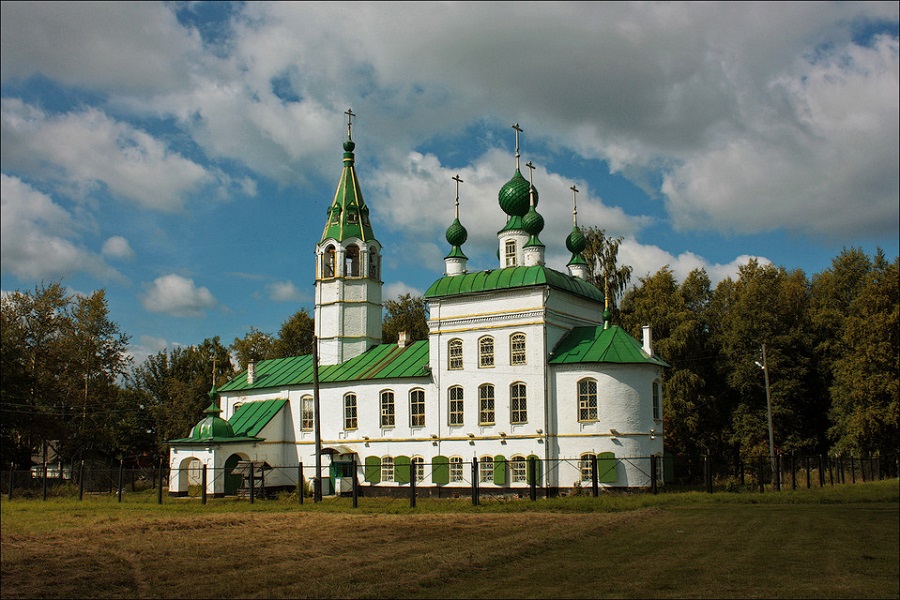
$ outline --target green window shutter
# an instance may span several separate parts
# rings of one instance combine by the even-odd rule
[[[526,458],[526,477],[529,486],[532,482],[530,467],[530,462],[532,458],[535,460],[535,479],[536,477],[535,485],[541,485],[542,479],[542,464],[540,458],[536,455],[533,454]]]
[[[397,456],[394,460],[394,481],[401,484],[410,482],[410,465],[411,461],[409,456]]]
[[[506,485],[507,481],[507,462],[505,457],[501,455],[494,456],[494,467],[493,476],[495,485]]]
[[[432,481],[436,484],[441,485],[449,483],[449,458],[445,456],[435,456],[432,462]]]
[[[615,483],[617,480],[617,460],[616,460],[613,452],[604,452],[598,454],[597,468],[598,472],[598,483]]]
[[[381,479],[381,461],[380,457],[372,456],[368,456],[365,460],[364,478],[366,482],[373,483],[380,483]]]

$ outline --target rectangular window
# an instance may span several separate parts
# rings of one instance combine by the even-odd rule
[[[425,426],[425,394],[423,390],[412,390],[410,393],[410,427],[420,427]]]
[[[491,425],[495,423],[494,396],[494,386],[490,385],[482,385],[479,389],[479,424],[484,425]]]
[[[479,339],[479,368],[488,368],[494,366],[494,341],[492,337],[487,336]]]
[[[513,334],[510,339],[510,361],[511,365],[526,365],[526,338],[524,334],[518,333],[520,334]]]
[[[450,457],[449,470],[449,478],[451,482],[459,482],[463,481],[463,462],[462,458],[458,456]]]
[[[527,422],[527,402],[526,385],[523,383],[515,383],[511,385],[510,392],[511,424],[522,424]]]
[[[414,457],[411,462],[413,471],[413,475],[415,478],[416,482],[420,482],[424,480],[425,477],[424,460],[422,457]]]
[[[301,401],[302,402],[301,413],[301,429],[305,431],[312,431],[314,428],[314,398],[309,396],[304,396]]]
[[[450,341],[448,351],[449,349],[448,370],[463,370],[463,345],[462,340],[456,339]]]
[[[381,460],[381,480],[384,482],[390,482],[394,481],[394,463],[392,457],[383,457]]]
[[[505,267],[513,267],[517,266],[516,248],[516,244],[514,240],[506,240],[504,248],[505,248]]]
[[[395,426],[395,412],[394,393],[391,391],[382,391],[380,397],[380,422],[382,428],[389,428]]]
[[[589,378],[578,382],[579,420],[580,421],[594,421],[598,420],[597,396],[597,381]]]
[[[354,394],[347,394],[344,399],[344,429],[348,430],[357,429],[357,396]]]
[[[592,457],[590,454],[586,454],[581,457],[579,462],[579,466],[581,477],[581,482],[592,481]]]
[[[449,425],[454,426],[460,426],[464,424],[464,398],[463,387],[455,386],[449,389],[449,408],[448,412],[449,418]]]

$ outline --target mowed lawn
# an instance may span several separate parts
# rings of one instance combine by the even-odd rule
[[[164,505],[67,500],[2,500],[2,598],[347,598],[370,597],[498,598],[679,597],[714,598],[899,598],[900,592],[900,508],[897,480],[818,491],[759,494],[671,494],[487,504],[479,508],[422,500],[419,508],[378,511],[376,506],[338,510],[279,501],[237,504],[228,500],[204,506],[168,502]]]

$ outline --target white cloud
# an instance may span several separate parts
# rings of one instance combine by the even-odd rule
[[[127,239],[120,236],[114,236],[107,239],[104,243],[102,249],[102,253],[107,257],[129,260],[134,258],[135,254]]]
[[[269,299],[278,302],[299,302],[308,301],[311,299],[308,294],[304,294],[297,288],[293,282],[289,281],[280,281],[266,285],[266,290],[269,296]]]
[[[384,284],[382,297],[385,301],[390,300],[395,300],[399,297],[408,294],[415,297],[424,295],[424,291],[400,281]]]
[[[21,278],[32,278],[37,279],[61,277],[80,271],[86,271],[102,278],[116,277],[115,271],[108,267],[99,256],[90,252],[77,242],[77,236],[80,226],[70,214],[48,196],[15,177],[2,174],[0,180],[2,191],[2,215],[0,219],[0,269]]]
[[[170,345],[165,339],[153,336],[148,336],[144,335],[139,337],[139,343],[128,346],[128,353],[133,359],[133,366],[140,366],[147,358],[158,353],[163,350],[167,349]]]
[[[17,169],[84,188],[101,183],[116,196],[130,200],[145,208],[163,211],[178,211],[182,209],[187,196],[213,181],[211,175],[205,168],[169,149],[156,138],[124,122],[114,120],[95,108],[78,112],[50,115],[17,99],[3,98],[2,103],[2,149],[5,168]]]
[[[214,308],[219,305],[208,288],[196,285],[193,280],[174,274],[170,274],[155,279],[151,284],[147,285],[145,294],[141,301],[146,310],[156,313],[163,313],[179,317],[196,317],[203,316],[204,311]]]

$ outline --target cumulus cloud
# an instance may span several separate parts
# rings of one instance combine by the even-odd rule
[[[101,183],[115,196],[127,199],[145,208],[163,211],[177,211],[182,209],[187,196],[212,180],[212,176],[204,167],[170,150],[160,140],[124,122],[113,119],[97,109],[51,115],[18,99],[4,98],[2,104],[2,149],[5,168],[17,169],[84,188]]]
[[[424,295],[424,291],[400,281],[383,285],[383,298],[385,301],[390,300],[395,300],[399,297],[408,294],[413,297],[422,296]]]
[[[114,236],[107,239],[104,243],[102,249],[102,253],[107,257],[129,260],[134,258],[135,254],[127,239],[120,236]]]
[[[216,300],[208,288],[196,285],[193,280],[176,274],[171,274],[157,278],[146,286],[146,290],[141,302],[146,310],[156,313],[163,313],[179,317],[196,317],[203,316],[204,311],[215,308],[218,304]]]
[[[304,294],[297,288],[293,282],[289,281],[280,281],[266,285],[266,290],[271,300],[278,302],[297,302],[308,301],[311,299],[308,294]]]
[[[22,278],[40,279],[61,277],[76,272],[88,272],[103,278],[115,277],[115,271],[108,267],[100,257],[84,248],[78,241],[78,231],[82,228],[71,214],[45,194],[35,189],[18,178],[2,174],[0,180],[2,191],[2,215],[0,219],[0,249],[0,269]]]

